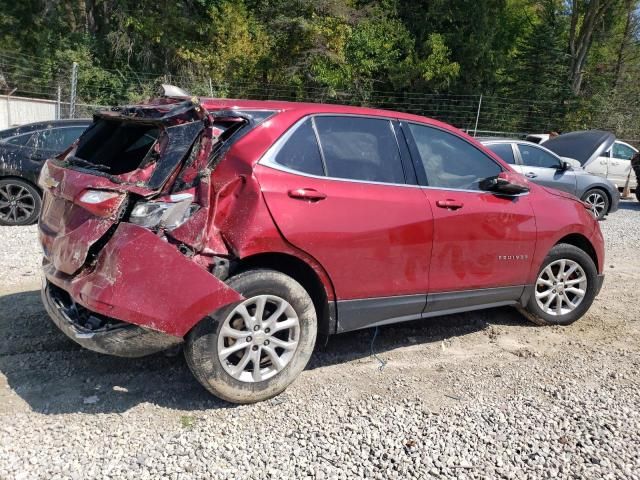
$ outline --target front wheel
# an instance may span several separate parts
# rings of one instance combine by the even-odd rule
[[[202,385],[215,395],[225,400],[236,403],[251,403],[268,399],[281,393],[303,371],[311,356],[315,342],[317,330],[317,320],[314,305],[308,293],[298,282],[284,274],[271,270],[251,270],[233,277],[227,281],[229,286],[240,293],[246,299],[222,309],[203,319],[187,336],[185,355],[189,368]]]
[[[539,272],[533,292],[523,312],[528,319],[539,325],[569,325],[583,316],[591,305],[596,295],[598,279],[596,266],[590,256],[582,250],[572,245],[566,244],[560,244],[553,247],[545,259]]]
[[[602,190],[598,188],[594,188],[589,190],[583,195],[582,200],[589,205],[594,215],[599,220],[606,216],[609,210],[609,200],[607,194]]]

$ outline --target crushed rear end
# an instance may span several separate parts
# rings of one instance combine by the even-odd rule
[[[209,175],[232,140],[253,123],[251,118],[234,111],[207,112],[197,101],[164,99],[144,105],[117,109],[100,113],[75,146],[57,158],[49,160],[42,171],[39,183],[45,193],[39,228],[39,233],[44,252],[43,267],[45,277],[42,294],[46,309],[58,327],[73,340],[91,350],[121,356],[142,356],[176,345],[193,326],[212,311],[243,298],[213,273],[221,260],[211,246],[216,244],[215,233],[209,213],[214,196]]]

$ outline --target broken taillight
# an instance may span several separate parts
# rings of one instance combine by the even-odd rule
[[[170,201],[142,201],[137,203],[134,207],[129,218],[129,222],[149,229],[160,228],[167,230],[172,230],[178,227],[184,223],[198,210],[199,206],[192,203],[194,197],[191,193],[171,195],[168,199]]]
[[[105,217],[113,215],[120,207],[125,197],[122,193],[110,191],[89,189],[83,191],[77,198],[75,202],[78,205],[98,216]]]

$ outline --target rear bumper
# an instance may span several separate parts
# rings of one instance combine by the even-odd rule
[[[121,223],[99,254],[94,267],[85,269],[75,276],[70,276],[56,270],[53,263],[45,258],[43,268],[46,280],[66,292],[74,302],[94,313],[176,337],[180,339],[205,316],[226,305],[241,300],[242,296],[181,253],[174,247],[149,230],[127,223]]]
[[[620,193],[616,190],[614,190],[611,194],[611,202],[608,213],[612,213],[616,212],[619,208],[620,197]]]
[[[78,305],[62,290],[46,282],[41,292],[43,304],[55,325],[68,337],[83,347],[96,352],[123,357],[140,357],[155,353],[180,344],[183,339],[112,319],[96,316],[91,312]],[[101,325],[95,329],[90,329],[88,325]]]

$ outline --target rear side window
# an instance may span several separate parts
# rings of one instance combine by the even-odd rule
[[[160,132],[156,126],[145,125],[100,119],[96,122],[82,139],[79,145],[75,156],[81,159],[95,164],[109,167],[109,173],[116,175],[132,171],[138,168],[157,140]]]
[[[7,139],[6,142],[13,145],[23,146],[27,145],[27,144],[35,134],[33,133],[27,133],[29,134],[24,134],[15,136]]]
[[[529,145],[518,144],[518,146],[523,164],[527,166],[549,168],[558,168],[560,165],[560,160],[549,153],[539,148]]]
[[[499,156],[501,159],[510,164],[515,164],[515,158],[513,153],[513,149],[511,144],[503,143],[493,144],[486,145],[487,148]]]
[[[56,128],[44,130],[39,133],[37,148],[41,148],[46,150],[57,151],[61,152],[68,148],[82,133],[85,129],[85,127],[66,127],[64,128]]]
[[[274,160],[276,163],[299,172],[315,175],[323,176],[324,172],[321,155],[313,128],[311,119],[307,119],[297,128],[278,152]]]
[[[410,130],[413,136],[419,156],[427,177],[428,185],[434,187],[456,189],[479,190],[479,181],[497,175],[503,170],[498,164],[480,150],[457,136],[439,129],[417,124],[409,124]]]
[[[405,180],[397,142],[390,120],[347,116],[316,116],[314,118],[327,171],[329,177],[357,180],[404,184]]]

